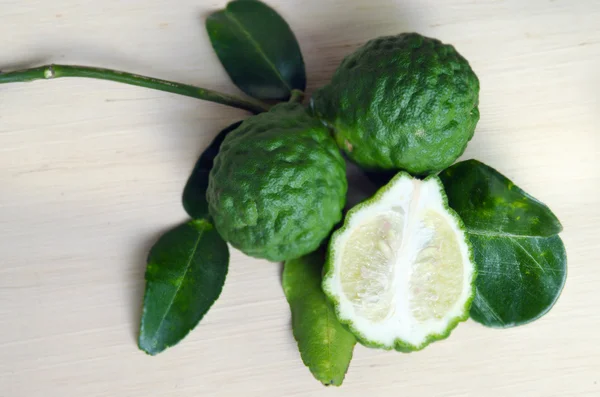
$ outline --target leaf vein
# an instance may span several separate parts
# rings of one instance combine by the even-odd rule
[[[504,237],[514,239],[523,239],[536,237],[538,236],[533,236],[519,235],[503,232],[486,231],[469,228],[467,226],[467,233],[478,236],[491,237]]]
[[[199,232],[197,238],[190,256],[187,263],[181,279],[182,281],[178,286],[164,314],[161,319],[157,328],[152,338],[154,340],[161,329],[166,318],[169,312],[175,301],[178,294],[181,289],[182,285],[184,284],[185,278],[191,266],[192,260],[194,258],[203,234],[203,232]]]
[[[334,373],[333,365],[334,361],[332,353],[331,344],[332,346],[332,335],[331,337],[332,324],[331,315],[330,311],[326,305],[325,304],[325,308],[327,313],[327,340],[328,359],[331,366],[329,367],[330,373],[330,377],[333,378],[333,371]],[[330,380],[333,381],[333,379]]]
[[[291,93],[292,87],[287,83],[274,64],[267,56],[256,41],[251,35],[244,27],[241,23],[232,13],[227,10],[224,10],[225,14],[240,30],[248,40],[255,48],[258,53],[265,59],[265,61],[273,71],[275,75],[284,85]]]
[[[537,260],[516,240],[515,239],[511,239],[515,244],[517,246],[538,266],[542,272],[543,273],[547,272],[545,270]]]
[[[505,323],[502,319],[493,309],[487,300],[478,290],[476,292],[480,302],[484,305],[487,312],[494,318],[504,327]]]

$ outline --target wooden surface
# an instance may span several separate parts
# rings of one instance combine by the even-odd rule
[[[279,283],[280,267],[233,252],[229,275],[221,298],[183,343],[154,358],[144,355],[136,346],[146,253],[159,234],[186,219],[179,196],[197,156],[221,128],[245,116],[245,112],[177,96],[112,83],[75,79],[0,86],[0,397],[75,396],[487,396],[600,396],[600,157],[600,0],[521,1],[321,0],[269,0],[295,30],[305,56],[311,90],[325,83],[343,56],[371,37],[413,30],[454,44],[471,63],[481,81],[481,121],[464,158],[477,158],[499,169],[530,193],[547,203],[562,220],[570,270],[565,291],[552,312],[534,324],[508,330],[490,330],[470,321],[459,326],[450,338],[411,355],[358,348],[342,389],[324,389],[303,366],[290,331],[290,314]],[[0,70],[52,62],[92,64],[193,83],[232,93],[237,93],[213,54],[203,27],[203,18],[224,1],[0,0]]]

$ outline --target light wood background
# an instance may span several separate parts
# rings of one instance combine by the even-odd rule
[[[363,42],[376,36],[413,30],[454,44],[471,63],[481,81],[481,122],[464,158],[478,158],[505,173],[524,189],[548,204],[562,220],[569,261],[569,275],[564,293],[551,313],[534,324],[507,330],[490,330],[470,321],[459,326],[450,338],[410,355],[358,348],[342,389],[323,388],[303,366],[290,331],[290,314],[279,283],[280,267],[232,252],[230,271],[222,296],[199,326],[181,344],[155,357],[145,356],[136,346],[146,253],[161,233],[187,219],[180,203],[180,193],[198,155],[221,128],[246,116],[242,111],[177,96],[106,82],[75,79],[0,86],[0,397],[93,396],[487,396],[600,396],[600,55],[600,0],[425,1],[417,0],[269,0],[295,30],[305,56],[311,90],[325,83],[342,58]],[[203,26],[203,18],[225,1],[0,0],[0,70],[56,62],[98,65],[192,83],[237,94],[213,53]]]

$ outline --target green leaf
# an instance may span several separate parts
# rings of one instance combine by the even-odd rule
[[[327,386],[331,385],[340,386],[348,369],[356,342],[355,337],[339,323],[335,315],[334,310],[321,288],[322,274],[322,269],[324,262],[324,254],[321,250],[301,258],[287,261],[284,266],[283,279],[283,287],[292,312],[292,328],[303,362],[310,370],[315,378]]]
[[[235,84],[248,95],[261,99],[288,100],[293,89],[304,91],[306,84],[305,67],[299,45],[289,26],[280,15],[262,2],[237,0],[229,3],[226,8],[210,15],[205,23],[212,45],[224,67]]]
[[[206,198],[206,193],[208,185],[210,170],[212,169],[214,160],[218,153],[221,145],[226,136],[232,131],[236,129],[241,123],[241,121],[233,124],[224,129],[214,138],[212,142],[201,155],[196,164],[187,182],[183,192],[182,201],[184,208],[188,215],[194,219],[202,219],[208,217],[208,204]]]
[[[212,224],[205,220],[194,220],[180,226],[164,234],[153,247],[150,252],[146,272],[146,286],[138,347],[149,354],[154,355],[177,343],[187,335],[189,331],[195,327],[219,296],[224,283],[228,268],[229,254],[227,245],[215,230]]]
[[[469,235],[473,248],[475,262],[478,266],[478,277],[476,281],[476,293],[470,314],[475,321],[491,327],[508,327],[525,324],[539,318],[550,310],[562,290],[566,276],[566,252],[559,236],[543,237],[515,238],[511,237],[503,238],[479,235]]]
[[[522,190],[504,176],[492,168],[475,160],[467,160],[448,168],[439,175],[445,187],[450,207],[457,211],[463,220],[474,251],[474,258],[478,268],[476,283],[476,294],[470,314],[474,320],[491,327],[510,327],[525,324],[539,318],[548,312],[559,297],[566,279],[566,251],[558,234],[562,229],[561,224],[548,207]]]
[[[450,206],[457,211],[471,232],[487,233],[491,230],[521,236],[552,236],[562,232],[562,227],[558,219],[546,205],[529,195],[504,176],[494,169],[476,160],[468,160],[456,164],[443,171],[440,176],[446,188]]]

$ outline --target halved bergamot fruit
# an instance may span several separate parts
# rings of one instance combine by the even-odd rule
[[[363,345],[403,351],[412,351],[421,349],[433,341],[445,338],[458,323],[467,319],[474,292],[475,267],[462,221],[454,211],[450,209],[440,180],[434,176],[421,180],[400,172],[370,199],[358,205],[348,212],[343,226],[332,235],[322,288],[334,303],[339,320],[348,326]]]

